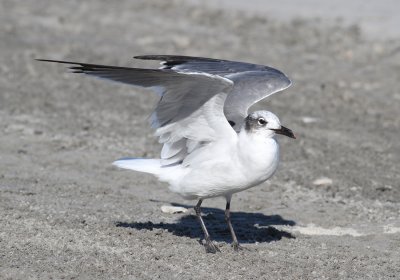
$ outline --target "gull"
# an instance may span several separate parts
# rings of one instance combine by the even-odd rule
[[[276,133],[295,138],[294,132],[283,126],[277,116],[266,110],[249,113],[250,107],[259,101],[290,86],[291,82],[287,76],[278,70],[267,66],[226,60],[199,57],[168,55],[144,55],[133,57],[137,59],[162,61],[159,69],[145,69],[100,65],[76,62],[42,59],[38,60],[74,65],[69,68],[75,73],[80,73],[151,89],[160,95],[160,99],[150,118],[151,125],[155,130],[155,134],[162,146],[160,158],[151,159],[139,158],[123,158],[112,163],[118,167],[153,174],[161,181],[168,183],[171,191],[180,195],[184,198],[198,201],[194,209],[204,234],[206,252],[213,253],[220,251],[210,236],[201,215],[201,205],[204,199],[222,197],[226,198],[225,218],[232,237],[232,245],[235,251],[243,248],[239,243],[231,222],[230,207],[232,195],[258,185],[270,178],[277,170],[279,159],[279,146],[275,138]]]

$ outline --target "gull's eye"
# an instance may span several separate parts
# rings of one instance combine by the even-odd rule
[[[258,120],[258,124],[263,125],[267,124],[267,121],[263,118],[259,118]]]

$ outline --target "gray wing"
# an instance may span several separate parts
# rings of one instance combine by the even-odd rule
[[[267,66],[241,62],[208,58],[184,56],[162,55],[147,55],[143,56],[136,56],[137,59],[154,60],[162,60],[162,65],[161,69],[167,69],[181,71],[204,72],[223,77],[235,82],[233,88],[230,92],[225,102],[224,108],[224,112],[228,120],[234,124],[234,128],[238,131],[248,113],[249,108],[257,102],[277,92],[284,90],[290,86],[291,82],[285,74],[278,70]]]
[[[261,71],[270,67],[248,63],[217,59],[200,57],[185,56],[167,55],[144,55],[142,56],[135,56],[134,58],[138,59],[147,60],[156,60],[161,61],[162,66],[161,69],[183,70],[204,72],[208,73],[222,76],[234,73],[249,71]]]
[[[234,86],[227,98],[224,107],[224,112],[227,119],[234,123],[235,130],[239,130],[248,114],[248,112],[251,106],[265,98],[275,93],[283,90],[287,88],[291,85],[291,81],[281,72],[270,67],[271,70],[255,71],[247,71],[224,76],[234,82]]]
[[[181,161],[201,143],[213,141],[219,138],[236,136],[234,131],[230,126],[223,112],[224,103],[233,83],[229,80],[222,77],[205,73],[180,73],[170,69],[146,69],[110,66],[63,61],[49,60],[39,60],[43,61],[75,65],[69,68],[75,73],[81,73],[137,86],[154,89],[162,96],[151,117],[152,125],[156,130],[156,135],[160,137],[159,141],[164,144],[161,156],[165,164],[172,164]]]

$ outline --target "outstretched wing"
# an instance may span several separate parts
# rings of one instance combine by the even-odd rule
[[[162,65],[161,69],[167,69],[180,70],[193,71],[204,72],[212,74],[224,76],[230,74],[241,72],[250,71],[261,71],[267,67],[262,65],[258,65],[249,63],[239,62],[224,60],[210,58],[198,57],[187,56],[167,55],[143,55],[133,57],[137,59],[148,60],[160,60]]]
[[[169,69],[146,69],[110,66],[65,61],[49,60],[39,60],[43,61],[75,65],[69,68],[76,73],[81,73],[146,88],[151,88],[160,93],[161,98],[151,117],[152,125],[156,130],[156,135],[160,137],[160,142],[164,144],[161,156],[165,164],[171,164],[182,161],[184,157],[201,143],[213,141],[219,138],[230,137],[236,137],[236,133],[230,126],[223,112],[224,103],[233,83],[228,79],[215,75],[204,73],[179,72]]]
[[[223,77],[228,79],[234,82],[234,87],[230,92],[225,102],[224,111],[227,118],[230,122],[235,124],[234,128],[238,131],[248,113],[249,108],[257,102],[275,93],[283,90],[290,86],[291,82],[285,74],[278,70],[267,66],[241,62],[208,58],[184,56],[164,55],[146,55],[142,56],[134,56],[138,59],[153,60],[160,60],[162,65],[161,69],[169,69],[179,71],[204,72]]]

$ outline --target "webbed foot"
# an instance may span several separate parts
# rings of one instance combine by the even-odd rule
[[[217,244],[214,244],[212,240],[208,238],[207,240],[206,238],[206,243],[204,244],[206,252],[208,253],[212,253],[214,254],[221,251],[220,250],[216,245]]]

